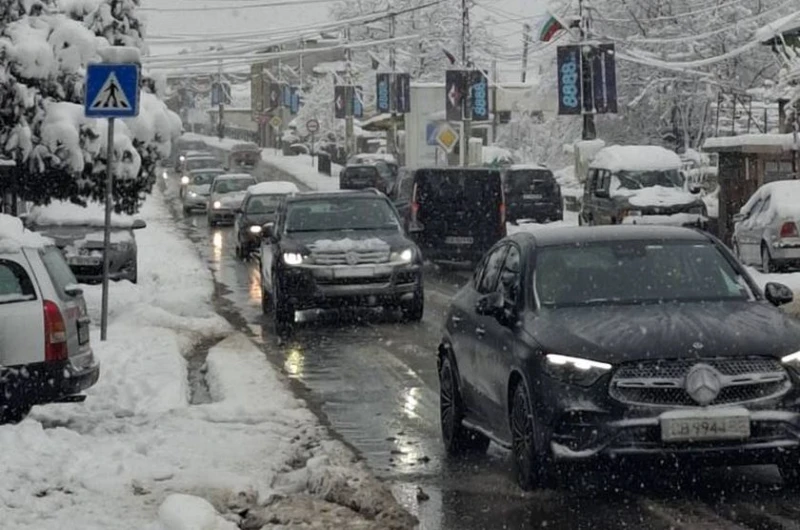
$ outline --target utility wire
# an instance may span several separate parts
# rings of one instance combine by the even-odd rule
[[[256,4],[251,4],[231,6],[215,6],[193,7],[176,8],[142,7],[137,8],[138,11],[153,12],[162,12],[166,13],[173,12],[198,12],[227,11],[247,9],[258,9],[274,7],[297,6],[315,4],[326,4],[338,2],[342,0],[278,0],[273,2],[268,2]]]

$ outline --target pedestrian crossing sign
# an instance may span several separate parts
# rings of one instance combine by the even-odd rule
[[[103,118],[124,118],[137,116],[139,109],[139,65],[134,63],[120,64],[97,63],[88,65],[85,86],[85,113],[86,117]]]

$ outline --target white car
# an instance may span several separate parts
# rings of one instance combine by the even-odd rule
[[[0,214],[0,423],[21,421],[34,405],[57,402],[80,402],[86,398],[80,393],[95,384],[99,377],[99,365],[90,346],[89,319],[82,291],[59,249],[51,244],[48,239],[23,229],[21,220]]]
[[[786,268],[800,266],[800,235],[798,222],[800,222],[800,181],[792,180],[769,182],[758,189],[734,217],[735,226],[732,241],[733,249],[739,260],[748,265],[760,266],[763,272],[773,272]]]
[[[213,227],[221,223],[234,224],[236,210],[240,209],[249,187],[256,184],[255,178],[251,175],[244,173],[235,173],[216,176],[212,182],[207,207],[208,225]]]

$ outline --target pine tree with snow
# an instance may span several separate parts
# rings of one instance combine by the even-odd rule
[[[20,0],[5,5],[0,20],[0,157],[13,159],[20,170],[19,191],[22,199],[43,205],[54,199],[79,201],[104,199],[106,121],[84,118],[82,95],[86,64],[100,61],[99,50],[114,43],[125,43],[142,46],[142,26],[131,9],[139,2],[111,0],[70,3],[68,12],[61,11],[49,0]],[[115,210],[134,212],[153,183],[155,162],[169,154],[172,139],[180,133],[180,120],[152,93],[142,90],[140,116],[134,119],[119,120],[114,140],[115,158]]]

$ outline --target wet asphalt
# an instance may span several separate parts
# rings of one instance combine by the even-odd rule
[[[419,518],[421,530],[516,529],[526,528],[615,530],[625,528],[655,530],[675,528],[698,529],[800,529],[800,493],[783,488],[776,468],[768,466],[728,469],[703,469],[637,468],[608,471],[586,470],[562,476],[560,489],[523,494],[513,482],[508,453],[492,444],[486,456],[453,461],[445,456],[439,437],[438,388],[435,353],[448,300],[469,277],[469,271],[444,272],[430,265],[425,271],[426,311],[421,324],[402,323],[396,315],[375,311],[348,313],[301,313],[302,322],[289,338],[278,338],[269,315],[262,315],[260,303],[260,277],[257,259],[237,260],[234,251],[235,238],[231,227],[208,228],[204,213],[185,216],[180,210],[175,179],[171,179],[165,195],[171,199],[176,219],[215,275],[218,311],[259,343],[267,359],[288,377],[294,389],[341,440],[353,448],[378,475],[390,483],[399,501]],[[279,171],[265,166],[257,174],[260,180],[286,179]]]

